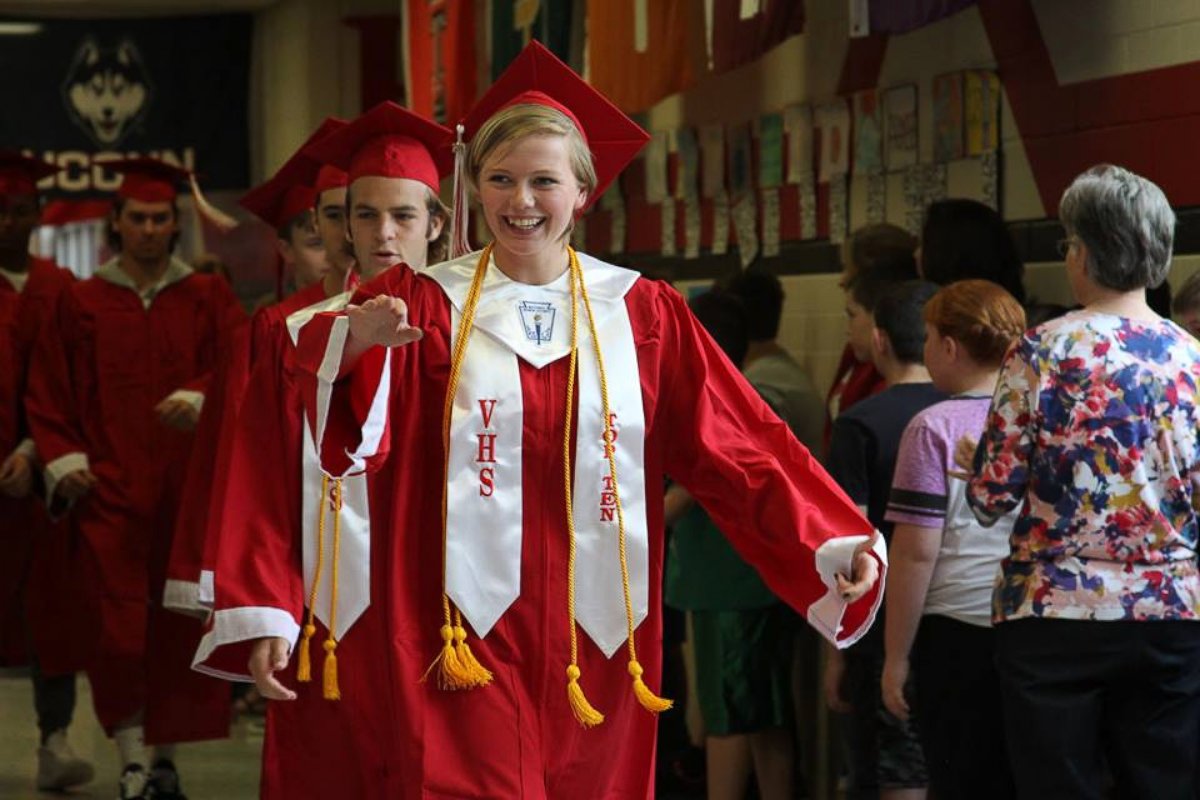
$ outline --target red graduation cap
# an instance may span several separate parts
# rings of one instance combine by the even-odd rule
[[[0,196],[38,193],[37,184],[41,179],[57,172],[59,168],[40,159],[27,156],[15,151],[0,151]]]
[[[496,80],[463,120],[463,139],[468,142],[488,119],[503,108],[519,104],[534,104],[548,106],[562,112],[576,125],[592,152],[597,184],[588,200],[589,205],[596,200],[648,142],[650,135],[540,43],[535,40],[529,43]]]
[[[349,184],[348,175],[346,171],[331,165],[326,164],[321,166],[315,181],[314,189],[318,195],[330,189],[346,187]]]
[[[412,179],[427,185],[435,193],[439,191],[440,177],[450,173],[453,158],[444,145],[452,136],[448,129],[413,113],[390,100],[377,105],[348,124],[311,147],[310,154],[322,163],[346,170],[348,183],[365,176],[375,176]]]
[[[172,202],[177,194],[176,186],[190,176],[190,171],[159,160],[146,157],[138,157],[104,162],[104,168],[124,174],[124,178],[116,193],[119,197],[133,199],[144,202]]]
[[[345,121],[330,117],[326,119],[270,179],[247,192],[239,201],[242,206],[277,229],[281,229],[289,222],[304,211],[314,207],[318,191],[316,185],[323,166],[309,154],[308,147],[346,126]]]

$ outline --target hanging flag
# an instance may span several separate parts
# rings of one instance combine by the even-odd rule
[[[804,4],[799,0],[705,0],[706,41],[709,71],[722,73],[755,60],[785,40],[804,31]],[[596,3],[592,5],[621,5],[617,3]]]
[[[820,161],[818,175],[819,182],[828,183],[832,177],[847,174],[850,164],[849,151],[851,119],[849,109],[845,100],[840,98],[832,102],[818,107],[815,114],[816,126],[820,133]]]
[[[964,156],[964,77],[962,71],[934,76],[932,87],[933,91],[934,136],[934,161],[939,162],[955,161]]]
[[[643,111],[666,96],[682,91],[692,85],[694,76],[689,49],[691,3],[686,0],[613,0],[588,3],[587,16],[589,82],[625,112]]]
[[[852,35],[864,36],[870,33],[881,33],[898,34],[908,32],[943,19],[977,3],[979,0],[856,0],[852,4]]]
[[[798,184],[813,174],[813,119],[811,107],[806,105],[789,106],[784,112],[784,125],[787,135],[788,148],[787,167],[787,183]]]
[[[725,186],[725,167],[724,128],[719,124],[713,124],[700,127],[700,143],[702,170],[702,197],[711,198],[715,197],[723,191]]]
[[[675,148],[678,155],[678,177],[675,188],[674,196],[678,199],[694,199],[698,196],[699,156],[699,147],[695,132],[689,128],[682,128],[674,132]]]
[[[853,173],[857,175],[868,175],[883,172],[883,120],[878,91],[872,88],[855,94],[853,99],[854,117]]]
[[[783,152],[784,148],[783,119],[782,114],[767,114],[758,120],[759,144],[759,171],[758,186],[763,189],[771,189],[779,187],[783,181]]]
[[[651,139],[643,152],[646,173],[645,188],[645,202],[652,204],[662,203],[668,196],[668,174],[669,138],[667,132],[658,132],[653,134]]]
[[[1000,83],[995,73],[987,71],[968,71],[965,76],[964,97],[966,124],[966,155],[975,156],[995,151],[999,144]]]
[[[493,80],[501,74],[524,47],[533,39],[538,40],[572,68],[582,73],[582,52],[572,52],[573,25],[582,25],[575,8],[579,4],[563,0],[490,0],[490,6],[491,76]]]
[[[453,125],[464,117],[476,99],[476,42],[473,0],[406,0],[402,8],[404,13],[403,26],[406,38],[405,59],[405,81],[408,107],[414,112],[446,125]]]
[[[887,90],[884,94],[884,111],[885,161],[889,171],[896,171],[912,166],[918,162],[918,112],[916,86],[909,84]]]

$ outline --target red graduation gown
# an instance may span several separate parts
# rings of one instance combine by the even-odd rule
[[[227,285],[219,278],[191,273],[163,287],[147,308],[136,291],[98,276],[76,284],[62,293],[31,373],[27,406],[35,439],[45,464],[73,453],[85,453],[99,484],[73,508],[70,517],[86,546],[99,586],[99,649],[88,669],[98,718],[107,730],[145,708],[145,737],[151,744],[227,736],[229,704],[224,686],[188,670],[200,623],[165,611],[160,604],[171,537],[192,436],[158,424],[152,408],[181,387],[204,391],[224,336],[245,317]]]
[[[402,297],[426,335],[419,344],[394,351],[389,428],[378,456],[371,460],[371,606],[338,645],[343,725],[307,728],[303,749],[270,753],[264,776],[286,776],[306,758],[328,766],[345,759],[357,769],[347,784],[370,796],[397,798],[651,798],[656,720],[636,703],[623,654],[610,661],[581,633],[579,659],[587,698],[608,716],[604,725],[585,731],[574,719],[567,700],[566,521],[561,492],[565,357],[540,370],[519,363],[524,409],[523,455],[524,517],[520,595],[484,640],[470,640],[478,659],[497,675],[494,684],[469,692],[444,692],[420,680],[440,646],[442,574],[442,416],[450,359],[451,320],[448,300],[435,281],[395,269],[365,288]],[[693,493],[777,594],[803,611],[826,591],[813,568],[813,548],[831,537],[866,533],[869,525],[700,328],[677,292],[664,284],[640,279],[625,298],[636,343],[647,427],[644,476],[648,497],[660,493],[663,474],[669,474]],[[303,601],[297,543],[284,531],[264,531],[254,556],[218,570],[218,603],[231,611],[279,609],[299,624]],[[362,393],[354,384],[369,383],[381,351],[373,351],[335,392],[323,452],[333,460],[358,443]],[[652,689],[659,682],[662,618],[654,601],[636,633],[639,655]],[[331,317],[319,317],[302,333],[298,357],[310,379],[323,356]],[[650,598],[662,596],[662,505],[649,503]],[[208,661],[244,670],[247,643],[229,643]],[[866,617],[877,599],[878,587],[848,613]],[[314,674],[320,670],[322,631],[313,642]]]
[[[248,329],[240,328],[215,372],[198,424],[187,472],[167,573],[166,605],[185,611],[203,612],[198,599],[202,570],[211,569],[224,522],[224,509],[230,454],[238,416],[253,364],[263,357],[278,365],[282,359],[281,348],[286,342],[286,319],[294,312],[325,299],[324,285],[319,281],[294,293],[282,301],[255,313]]]
[[[2,542],[6,556],[0,563],[0,664],[25,664],[31,642],[43,671],[52,674],[71,672],[82,666],[82,631],[70,622],[80,618],[78,582],[74,580],[65,526],[51,524],[37,495],[40,482],[35,478],[34,494],[19,500],[0,496],[0,519],[4,519]],[[62,289],[74,282],[73,274],[47,260],[31,257],[22,292],[0,277],[0,461],[7,457],[30,434],[24,408],[24,397],[30,361],[39,332]]]

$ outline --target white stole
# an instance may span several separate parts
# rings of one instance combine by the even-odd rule
[[[359,473],[342,476],[342,507],[340,513],[340,545],[338,555],[338,592],[334,638],[340,640],[370,604],[370,517],[365,474],[361,474],[364,457],[356,451],[351,469]],[[303,426],[302,504],[301,508],[303,579],[306,605],[310,596],[316,570],[319,515],[325,473],[321,465],[320,449],[315,442],[322,440],[328,414],[332,382],[321,381],[319,385],[316,423],[317,440],[307,421]],[[314,615],[329,629],[332,616],[333,540],[334,515],[338,513],[326,498],[321,577],[317,589]],[[351,295],[347,291],[297,311],[288,317],[287,325],[293,344],[297,342],[300,329],[318,313],[340,311],[346,307]],[[381,399],[386,404],[386,391]]]
[[[492,262],[488,267],[453,407],[448,476],[446,591],[479,636],[485,636],[519,594],[523,527],[522,445],[524,411],[518,357],[539,370],[570,354],[570,273],[543,287],[511,281]],[[598,366],[581,296],[578,332],[578,422],[575,434],[576,615],[580,625],[609,658],[627,638],[627,621],[620,572],[616,500],[609,483]],[[638,278],[638,274],[579,254],[604,358],[616,439],[614,445],[626,531],[626,545],[635,628],[648,614],[649,575],[644,463],[645,423],[636,348],[624,298]],[[430,267],[426,274],[439,283],[451,302],[455,336],[480,253]],[[559,480],[537,490],[544,503],[563,504],[563,485]]]

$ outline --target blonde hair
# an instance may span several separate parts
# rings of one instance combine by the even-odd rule
[[[981,365],[992,367],[1000,366],[1008,350],[1022,335],[1026,326],[1025,310],[1006,289],[990,281],[979,279],[970,279],[953,283],[939,290],[924,306],[924,320],[943,336],[948,336],[961,344],[974,361]]]
[[[598,184],[592,154],[579,130],[569,117],[559,110],[542,104],[527,103],[509,106],[492,115],[480,128],[468,145],[467,162],[467,179],[477,195],[479,178],[484,162],[493,155],[504,152],[525,137],[539,135],[558,135],[566,138],[571,169],[576,180],[589,196]]]

